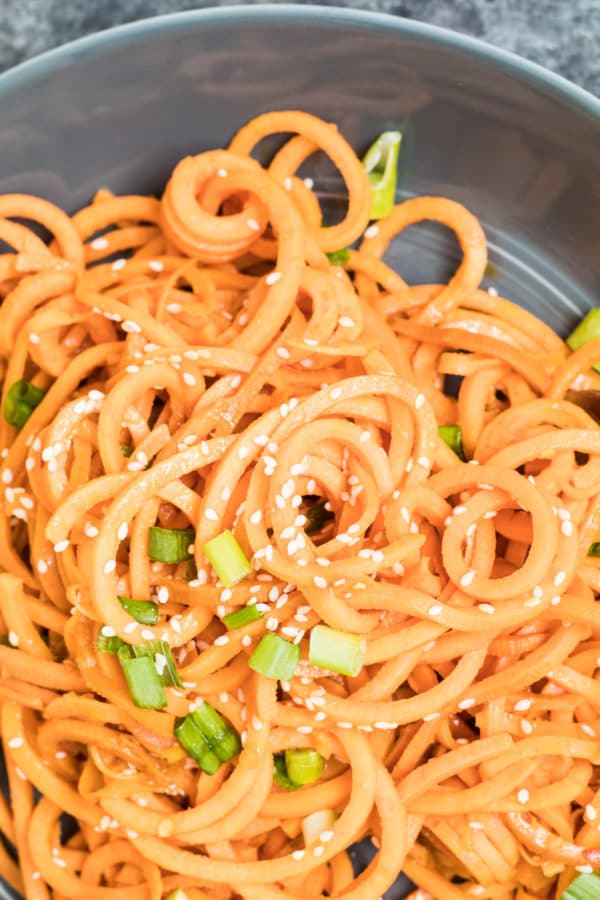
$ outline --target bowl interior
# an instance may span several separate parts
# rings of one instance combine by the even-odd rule
[[[534,66],[472,40],[415,23],[339,9],[282,6],[218,9],[159,18],[75,42],[0,77],[0,192],[28,192],[43,196],[72,211],[87,203],[99,186],[121,193],[159,193],[172,167],[182,156],[225,145],[239,126],[261,111],[299,107],[335,122],[359,152],[384,128],[399,127],[404,135],[400,165],[399,195],[441,194],[465,203],[481,220],[489,239],[490,263],[487,284],[536,313],[563,334],[594,304],[600,270],[597,236],[600,230],[600,102]],[[387,258],[410,283],[447,278],[460,255],[453,236],[434,224],[411,227],[392,247]],[[343,186],[324,160],[316,156],[309,167],[325,206],[335,213],[343,203]],[[406,892],[405,882],[392,889],[385,897],[401,898]]]

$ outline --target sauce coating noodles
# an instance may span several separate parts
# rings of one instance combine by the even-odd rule
[[[599,869],[600,652],[599,561],[586,553],[600,531],[600,431],[592,416],[564,397],[571,388],[598,389],[599,339],[572,353],[544,323],[506,299],[479,288],[487,265],[485,235],[473,213],[442,196],[408,199],[370,226],[371,186],[358,157],[335,127],[305,112],[264,113],[239,130],[228,148],[188,157],[175,167],[161,200],[99,191],[91,204],[70,217],[45,200],[25,195],[0,196],[0,237],[13,250],[0,255],[0,346],[5,412],[12,386],[25,381],[33,397],[22,427],[0,422],[2,502],[0,509],[1,732],[11,799],[0,799],[0,829],[17,850],[18,865],[0,844],[0,873],[31,900],[156,900],[180,888],[192,900],[289,900],[334,897],[377,900],[403,870],[427,897],[448,900],[474,896],[498,900],[558,897],[578,872]],[[409,225],[437,221],[456,233],[463,257],[448,284],[410,285],[383,261],[386,249]],[[112,638],[138,663],[135,648],[156,640],[173,656],[177,679],[164,687],[166,706],[136,706],[119,655],[98,648]],[[241,740],[241,752],[207,775],[173,734],[175,726],[207,703]],[[317,195],[297,170],[318,149],[326,154],[344,179],[349,202],[341,222],[324,228]],[[365,656],[357,676],[315,666],[307,654],[311,630],[320,624],[355,636]],[[300,662],[289,681],[267,677],[247,664],[266,632],[300,646]],[[229,587],[220,583],[202,548],[229,529],[252,564],[251,574]],[[273,757],[304,749],[315,749],[325,763],[320,778],[288,793],[274,777]],[[149,557],[149,528],[194,529],[193,545],[178,563]],[[355,879],[347,849],[367,835],[379,850],[365,872]],[[265,169],[251,155],[263,137],[292,134]],[[459,426],[465,462],[440,438],[439,426]],[[135,621],[118,597],[145,601],[150,623]],[[243,626],[227,629],[223,618],[249,605],[257,607]],[[339,267],[326,256],[359,241]],[[443,391],[448,375],[461,379],[457,398]],[[70,838],[60,834],[63,810],[75,820]],[[331,825],[311,834],[308,820],[317,813]],[[32,223],[51,232],[48,244],[36,236]],[[154,656],[159,676],[168,659]]]

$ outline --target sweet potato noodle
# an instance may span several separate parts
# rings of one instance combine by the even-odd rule
[[[161,200],[99,191],[91,204],[71,217],[43,199],[24,195],[0,196],[0,238],[13,250],[0,256],[0,344],[4,390],[25,379],[46,393],[20,430],[2,421],[0,536],[1,730],[11,797],[0,800],[0,826],[19,862],[0,844],[1,874],[30,900],[156,900],[179,888],[193,900],[307,900],[324,897],[376,900],[403,871],[419,886],[421,898],[556,898],[578,871],[599,869],[600,653],[599,561],[586,555],[600,530],[600,429],[585,411],[564,398],[569,388],[597,388],[600,340],[572,354],[544,323],[506,299],[479,288],[486,266],[485,236],[474,215],[442,196],[411,198],[369,227],[371,185],[356,155],[335,127],[301,111],[261,114],[240,130],[228,148],[186,158],[175,167]],[[409,285],[383,261],[387,247],[408,225],[433,219],[456,233],[463,259],[448,284]],[[167,687],[165,709],[139,709],[133,702],[116,655],[96,649],[99,630],[133,644],[155,639],[169,642],[183,687]],[[174,723],[205,700],[241,735],[242,752],[213,775],[205,774],[174,738]],[[356,677],[341,676],[307,662],[310,630],[320,622],[366,638],[365,665]],[[326,154],[345,180],[349,202],[342,221],[324,228],[318,197],[296,171],[318,149]],[[247,661],[266,630],[301,645],[301,658],[293,678],[279,682],[252,671]],[[291,748],[314,748],[327,760],[321,779],[289,793],[273,781],[273,755]],[[229,528],[254,564],[252,574],[231,589],[222,587],[202,547]],[[152,526],[195,529],[193,567],[150,560],[147,533]],[[117,597],[159,601],[157,625],[137,624]],[[347,848],[368,835],[378,851],[365,872],[355,879]],[[332,828],[305,844],[303,819],[323,808],[336,814]],[[263,137],[292,134],[265,169],[251,155]],[[251,600],[265,615],[244,627],[228,630],[221,620]],[[323,498],[332,514],[316,534],[305,534],[308,507]],[[438,426],[460,424],[467,463],[438,436]],[[341,267],[325,255],[360,240]],[[461,377],[457,399],[443,392],[447,375]],[[36,235],[39,224],[51,233],[47,243]],[[63,811],[75,821],[61,829]]]

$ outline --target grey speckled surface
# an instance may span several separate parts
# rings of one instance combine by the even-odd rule
[[[600,96],[600,0],[345,0],[345,2],[328,2],[322,5],[337,5],[389,13],[427,22],[461,31],[522,55],[559,73]],[[0,71],[29,57],[73,39],[111,26],[162,13],[219,5],[231,5],[230,0],[203,3],[196,0],[0,0]]]

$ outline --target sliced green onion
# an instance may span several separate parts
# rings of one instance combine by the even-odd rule
[[[174,729],[174,733],[178,741],[188,755],[196,761],[205,773],[213,776],[221,766],[221,760],[211,749],[189,715],[184,718],[177,720]]]
[[[337,266],[342,266],[346,265],[349,260],[350,255],[348,249],[344,248],[336,251],[326,253],[327,256],[331,264]]]
[[[263,613],[257,610],[255,605],[251,605],[239,609],[224,616],[222,620],[228,629],[235,629],[259,620],[263,617]]]
[[[295,791],[301,786],[293,783],[288,776],[286,766],[284,753],[274,754],[273,761],[273,779],[276,784],[287,791]]]
[[[98,652],[117,654],[119,650],[122,646],[128,646],[124,641],[117,636],[107,636],[102,634],[102,630],[101,628],[97,635],[96,646]]]
[[[365,640],[362,636],[335,630],[325,625],[317,625],[311,629],[309,648],[309,660],[311,664],[345,675],[353,677],[358,675],[363,665],[366,648]]]
[[[285,751],[285,758],[287,774],[292,783],[300,786],[314,782],[320,778],[324,769],[325,761],[322,755],[315,750],[308,748],[300,749],[289,749]]]
[[[183,719],[178,720],[175,726],[175,735],[181,745],[192,758],[196,760],[202,769],[209,774],[214,774],[223,762],[229,761],[239,754],[242,748],[240,739],[237,733],[210,704],[204,703]]]
[[[591,872],[590,874],[581,874],[577,877],[574,880],[561,895],[560,900],[600,900],[600,876]]]
[[[21,429],[26,423],[34,410],[42,401],[46,392],[28,381],[24,380],[19,380],[10,387],[7,393],[4,406],[4,417],[7,423]]]
[[[148,547],[148,553],[151,560],[166,563],[178,563],[186,561],[192,558],[189,549],[194,540],[194,532],[193,528],[179,529],[168,529],[153,525],[149,530]]]
[[[124,643],[117,652],[117,656],[127,682],[130,694],[134,704],[140,708],[153,709],[163,708],[168,704],[162,682],[157,673],[154,660],[148,656],[142,656],[134,655],[134,648]]]
[[[157,624],[159,616],[157,604],[151,601],[143,601],[119,596],[118,599],[121,606],[128,614],[140,624],[151,625]]]
[[[235,537],[229,530],[225,531],[206,543],[203,547],[203,551],[224,587],[229,587],[238,583],[252,572],[252,567],[243,550]]]
[[[566,343],[571,350],[575,351],[589,342],[600,338],[600,308],[594,308],[588,312],[579,324],[567,338]],[[600,373],[600,361],[592,367]]]
[[[438,426],[438,435],[458,457],[463,461],[465,461],[465,457],[462,442],[462,430],[460,426],[452,425],[448,425],[444,426]]]
[[[129,443],[121,443],[120,446],[121,454],[127,458],[131,457],[135,449],[133,445]]]
[[[167,641],[159,640],[155,640],[131,646],[136,657],[147,657],[151,659],[162,684],[166,686],[170,686],[183,687],[177,671],[170,646]]]
[[[310,535],[318,533],[321,531],[327,521],[333,519],[334,515],[331,510],[326,508],[328,502],[326,499],[322,499],[306,510],[306,516],[308,522],[304,529],[306,534]]]
[[[306,847],[310,847],[319,843],[323,832],[327,832],[332,831],[337,818],[333,809],[322,809],[314,812],[302,819],[302,830]]]
[[[368,150],[362,161],[371,183],[372,193],[371,219],[379,219],[388,214],[394,208],[397,177],[397,165],[402,136],[399,131],[389,131],[381,134]]]
[[[296,670],[300,656],[300,647],[268,631],[262,638],[249,660],[249,667],[268,678],[286,681],[292,678]]]

